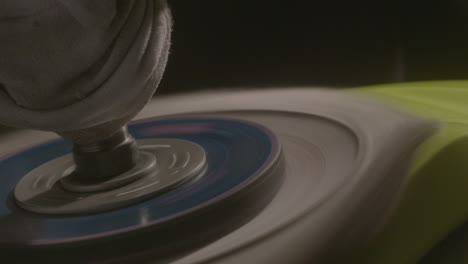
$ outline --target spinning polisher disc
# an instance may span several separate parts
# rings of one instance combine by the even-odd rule
[[[275,136],[262,126],[248,122],[229,119],[197,118],[174,119],[157,121],[148,120],[137,122],[128,128],[137,139],[141,150],[154,152],[158,169],[149,176],[110,190],[87,192],[71,192],[66,190],[60,180],[71,165],[70,146],[62,139],[35,146],[3,159],[0,164],[2,203],[0,210],[0,244],[12,251],[29,250],[36,254],[34,258],[45,258],[59,261],[59,257],[71,257],[87,261],[94,259],[118,259],[123,256],[127,257],[134,253],[135,246],[140,250],[149,248],[160,257],[195,246],[202,241],[212,240],[248,220],[269,202],[280,185],[282,163],[280,146]],[[186,142],[200,146],[194,148]],[[15,188],[13,198],[9,193]]]
[[[433,124],[377,103],[343,93],[319,90],[290,89],[241,92],[200,93],[159,98],[149,103],[128,130],[139,140],[156,139],[161,146],[165,138],[187,141],[199,145],[206,154],[206,169],[184,182],[117,207],[84,214],[52,214],[33,212],[16,200],[11,193],[19,181],[26,181],[28,173],[54,160],[66,157],[71,147],[62,141],[45,142],[51,135],[34,132],[20,131],[0,137],[0,144],[5,147],[0,173],[0,245],[16,255],[27,251],[37,257],[59,260],[73,255],[84,260],[102,260],[119,262],[141,260],[157,263],[300,263],[326,259],[335,254],[353,249],[354,241],[364,240],[375,232],[390,209],[398,193],[411,152],[434,128]],[[24,150],[20,148],[33,143],[42,143]],[[32,178],[29,187],[35,184]],[[172,162],[164,162],[168,167]]]

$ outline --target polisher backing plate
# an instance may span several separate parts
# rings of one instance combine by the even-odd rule
[[[198,144],[205,150],[207,159],[206,172],[196,179],[167,192],[132,205],[114,210],[85,215],[50,215],[33,213],[18,207],[10,194],[17,183],[32,170],[45,163],[67,155],[70,151],[70,145],[62,140],[49,142],[24,150],[3,159],[0,163],[0,234],[0,247],[19,254],[26,249],[36,258],[44,257],[50,260],[58,260],[62,257],[74,256],[74,260],[117,259],[123,255],[127,257],[134,252],[133,248],[141,250],[151,246],[151,254],[156,254],[160,257],[173,251],[183,250],[216,238],[249,219],[269,202],[278,188],[281,180],[281,149],[276,137],[263,127],[249,122],[228,119],[196,118],[157,121],[141,121],[129,126],[130,133],[142,142],[149,141],[153,138],[169,138],[188,141]]]
[[[164,122],[179,118],[211,119],[238,119],[259,124],[272,131],[279,139],[283,147],[284,165],[283,181],[278,192],[267,206],[248,222],[233,219],[239,224],[237,229],[205,246],[190,253],[172,252],[169,257],[171,263],[314,263],[355,248],[359,241],[365,240],[378,229],[398,195],[406,167],[414,148],[434,130],[432,123],[369,100],[339,92],[290,88],[286,90],[277,89],[236,92],[211,92],[164,97],[152,101],[137,118],[155,118]],[[152,254],[149,248],[140,254],[144,259],[153,263],[165,263],[169,260],[163,256]],[[260,194],[250,201],[258,201],[264,199],[266,193],[256,192]],[[130,262],[135,260],[135,255],[116,259]],[[244,205],[235,208],[231,206],[227,212],[244,209]],[[168,227],[167,238],[176,229]],[[205,233],[217,226],[206,226]],[[136,240],[127,234],[126,241]],[[231,217],[224,217],[225,222]],[[130,242],[125,246],[132,247]],[[190,226],[198,224],[194,221]]]
[[[112,179],[99,184],[84,186],[90,189],[104,185],[108,188],[99,191],[79,192],[67,189],[62,180],[74,169],[73,156],[69,154],[50,161],[34,169],[23,177],[16,185],[14,192],[14,196],[17,204],[27,210],[38,213],[61,215],[68,214],[89,214],[101,212],[134,204],[176,188],[189,181],[194,181],[202,177],[206,168],[206,155],[202,147],[190,141],[171,138],[138,140],[140,152],[138,161],[134,168]]]

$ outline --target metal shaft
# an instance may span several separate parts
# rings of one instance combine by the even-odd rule
[[[75,144],[73,150],[73,157],[75,162],[76,168],[73,174],[69,176],[69,180],[76,182],[88,183],[88,184],[106,181],[134,167],[137,162],[139,152],[135,141],[128,132],[126,127],[123,127],[108,138],[100,141],[89,144]]]

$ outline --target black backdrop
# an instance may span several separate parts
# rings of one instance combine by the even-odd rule
[[[461,79],[468,77],[468,1],[462,0],[399,0],[395,1],[343,0],[310,0],[306,1],[290,0],[171,0],[170,2],[175,22],[172,51],[165,76],[157,93],[166,93],[237,86],[247,87],[292,86],[316,86],[347,87],[370,84],[422,80]]]

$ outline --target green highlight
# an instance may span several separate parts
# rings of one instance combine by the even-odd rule
[[[352,89],[351,92],[364,96],[372,97],[423,117],[438,120],[441,124],[440,130],[420,147],[416,152],[411,170],[406,180],[398,205],[384,227],[374,240],[365,249],[356,255],[351,263],[362,264],[411,264],[418,263],[438,242],[442,240],[451,232],[468,220],[468,81],[437,81],[394,84],[373,86]],[[458,260],[462,263],[468,263],[468,260]]]

